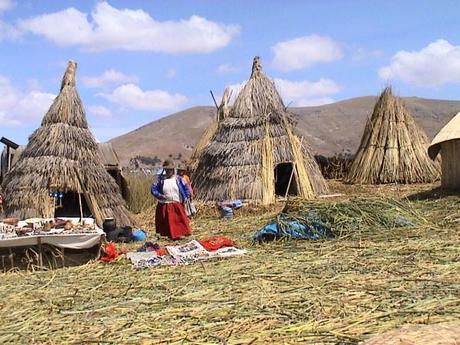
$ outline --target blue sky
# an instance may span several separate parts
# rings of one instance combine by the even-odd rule
[[[98,140],[104,141],[166,115],[197,105],[212,105],[209,89],[220,96],[226,85],[236,88],[248,78],[253,56],[261,56],[264,70],[273,78],[286,103],[295,106],[323,104],[360,96],[378,94],[389,80],[399,95],[456,100],[460,94],[460,40],[458,25],[459,1],[351,1],[191,1],[140,1],[64,1],[0,0],[0,134],[23,144],[38,125],[57,92],[68,59],[78,61],[77,82],[90,124]]]

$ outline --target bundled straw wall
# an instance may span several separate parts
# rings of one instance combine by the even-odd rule
[[[237,198],[268,204],[275,201],[274,178],[274,169],[278,163],[293,162],[295,166],[295,178],[300,196],[307,198],[312,198],[319,194],[327,191],[327,185],[310,151],[306,142],[302,142],[293,132],[292,123],[281,98],[272,82],[266,77],[261,68],[259,58],[255,57],[251,77],[237,97],[233,106],[225,112],[223,117],[218,119],[216,128],[208,143],[196,154],[198,162],[193,177],[197,198],[203,201],[216,201]]]
[[[417,125],[400,98],[394,96],[390,87],[386,87],[380,96],[374,108],[373,113],[366,126],[360,145],[345,181],[349,183],[366,184],[405,183],[421,183],[432,182],[438,179],[440,173],[439,162],[434,162],[429,159],[427,149],[429,143],[425,133]]]
[[[123,199],[115,182],[105,169],[98,148],[96,141],[89,129],[82,103],[76,88],[75,82],[76,62],[70,61],[62,81],[61,90],[43,119],[41,126],[30,136],[28,144],[12,169],[6,176],[2,186],[5,194],[7,216],[22,218],[35,217],[54,217],[54,201],[49,196],[50,191],[57,191],[81,193],[96,219],[97,223],[101,224],[104,218],[114,217],[119,225],[132,225],[132,221]]]

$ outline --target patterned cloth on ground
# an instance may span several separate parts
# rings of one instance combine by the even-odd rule
[[[222,245],[216,250],[209,251],[199,242],[194,240],[185,244],[176,246],[167,246],[166,249],[167,254],[163,255],[160,255],[158,250],[150,252],[131,252],[127,253],[127,257],[131,260],[135,268],[140,268],[153,267],[161,265],[174,266],[191,264],[200,260],[205,260],[213,258],[226,257],[246,254],[247,250],[239,249],[233,246],[228,246]]]

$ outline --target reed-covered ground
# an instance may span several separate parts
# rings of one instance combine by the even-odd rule
[[[373,335],[409,323],[435,323],[460,319],[460,197],[418,193],[433,187],[426,185],[411,187],[358,187],[332,183],[330,192],[347,194],[338,197],[321,199],[314,204],[325,209],[354,195],[402,199],[407,211],[418,222],[416,227],[396,228],[362,225],[343,233],[341,237],[322,241],[295,241],[253,245],[251,240],[254,232],[273,218],[284,206],[280,203],[269,209],[243,208],[232,221],[218,220],[216,210],[206,209],[193,222],[193,238],[201,239],[213,235],[228,235],[250,252],[245,256],[178,267],[160,267],[136,272],[125,259],[108,264],[94,262],[81,266],[39,273],[8,273],[0,275],[0,344],[65,344],[70,343],[123,344],[356,344]],[[152,230],[152,209],[139,215],[139,221]],[[291,209],[295,210],[305,206],[305,201],[293,200]],[[407,201],[404,197],[417,193],[417,197]]]

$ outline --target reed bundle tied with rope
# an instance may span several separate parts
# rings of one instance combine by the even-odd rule
[[[41,126],[30,136],[28,144],[11,170],[5,177],[2,186],[5,197],[5,210],[8,217],[16,217],[22,219],[32,217],[54,217],[54,201],[49,195],[51,190],[81,194],[85,199],[91,212],[100,226],[104,218],[115,218],[119,225],[132,225],[133,221],[115,181],[105,169],[94,137],[89,129],[83,105],[76,88],[75,75],[77,63],[70,61],[63,78],[60,93],[55,99],[42,121]]]
[[[365,128],[361,143],[345,181],[348,183],[363,184],[408,183],[423,183],[432,182],[439,179],[440,173],[439,162],[434,162],[428,157],[427,150],[429,144],[426,134],[417,125],[401,99],[393,95],[391,88],[387,86],[380,96],[375,106],[372,114]]]
[[[291,162],[296,168],[295,179],[299,195],[310,199],[327,191],[327,185],[307,144],[301,143],[300,139],[294,132],[291,118],[274,84],[262,71],[259,58],[254,59],[251,77],[238,95],[232,108],[228,106],[228,92],[218,110],[218,118],[206,132],[193,156],[197,163],[193,178],[197,193],[197,199],[203,201],[218,201],[237,198],[264,204],[269,204],[275,202],[275,181],[274,170],[277,164]]]

